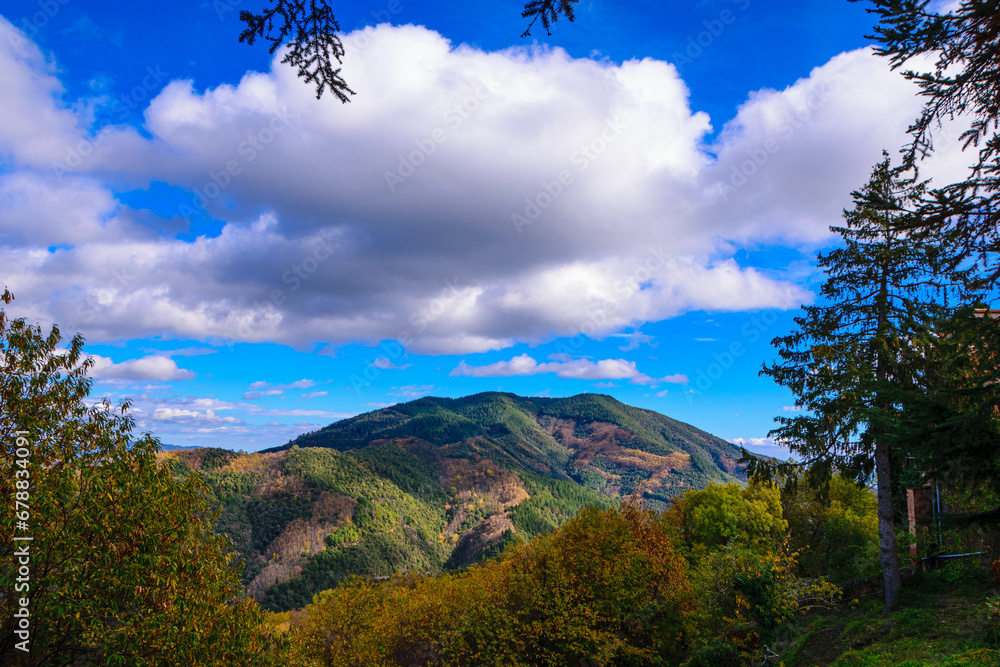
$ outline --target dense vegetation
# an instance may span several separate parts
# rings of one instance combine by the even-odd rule
[[[263,613],[252,600],[244,600],[237,571],[230,566],[225,537],[213,533],[213,518],[204,483],[197,475],[176,481],[168,468],[156,464],[157,441],[147,434],[136,439],[127,403],[117,406],[88,400],[91,382],[86,373],[92,363],[82,355],[83,339],[78,336],[63,350],[57,328],[47,334],[21,320],[8,320],[0,308],[0,492],[5,500],[0,522],[0,636],[5,644],[0,659],[5,664],[28,665],[272,665],[285,664],[285,643],[265,625]]]
[[[670,497],[679,490],[745,478],[736,460],[741,456],[738,447],[691,426],[652,411],[627,406],[606,395],[584,394],[564,399],[546,398],[526,398],[506,393],[488,392],[458,399],[428,397],[346,419],[300,437],[288,445],[267,451],[278,451],[294,445],[301,447],[327,447],[345,451],[363,448],[372,441],[416,438],[436,446],[446,456],[485,456],[507,467],[532,471],[564,480],[574,479],[614,497],[626,497],[635,492],[651,498]]]
[[[462,567],[502,552],[506,544],[527,540],[560,526],[588,505],[607,507],[615,501],[579,484],[525,471],[515,474],[480,456],[479,461],[443,456],[427,443],[412,438],[404,441],[378,441],[359,449],[342,452],[325,448],[293,448],[272,454],[238,454],[211,449],[164,452],[160,457],[179,481],[199,476],[207,482],[220,513],[215,530],[229,537],[238,560],[244,563],[243,582],[262,606],[276,612],[305,607],[316,593],[333,587],[353,574],[382,580],[405,570],[430,574]]]
[[[606,509],[631,493],[644,498],[651,508],[666,509],[675,491],[739,478],[735,447],[697,429],[655,413],[626,406],[607,396],[583,395],[567,399],[527,399],[510,394],[488,393],[460,399],[425,398],[338,422],[277,449],[250,455],[215,449],[167,451],[160,456],[179,480],[199,476],[211,489],[219,515],[215,529],[230,538],[247,590],[266,610],[283,611],[304,607],[317,592],[335,587],[351,574],[383,580],[403,570],[437,575],[502,553],[505,547],[555,530],[588,505]]]

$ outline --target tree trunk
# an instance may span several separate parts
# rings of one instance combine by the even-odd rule
[[[888,612],[895,604],[896,598],[901,586],[900,567],[897,550],[895,526],[893,512],[889,445],[882,439],[876,442],[875,456],[877,488],[879,535],[885,597],[884,611]]]

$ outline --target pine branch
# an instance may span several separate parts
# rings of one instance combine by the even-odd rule
[[[551,24],[557,21],[560,13],[572,23],[575,19],[573,5],[579,0],[531,0],[526,4],[521,18],[533,17],[527,29],[521,34],[522,38],[530,36],[530,32],[535,23],[540,19],[547,35],[551,37]]]
[[[289,49],[282,61],[298,69],[297,75],[315,86],[317,100],[328,89],[343,103],[350,102],[349,95],[355,94],[340,74],[342,68],[334,66],[334,62],[341,64],[345,51],[339,35],[340,28],[326,0],[275,0],[274,6],[266,8],[259,15],[242,9],[239,17],[247,26],[239,36],[240,43],[254,44],[258,36],[271,43],[269,53],[273,54],[283,45]]]

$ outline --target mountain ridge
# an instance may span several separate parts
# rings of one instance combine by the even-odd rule
[[[229,536],[242,562],[246,590],[266,608],[281,611],[305,606],[318,591],[332,588],[351,574],[383,579],[403,570],[432,573],[458,569],[500,553],[506,545],[552,531],[587,506],[609,507],[633,494],[653,509],[664,509],[676,494],[716,483],[744,480],[737,447],[704,431],[649,410],[628,406],[607,395],[583,394],[567,398],[525,397],[499,392],[486,392],[460,398],[426,397],[341,420],[275,448],[249,453],[217,449],[175,449],[158,454],[178,479],[196,474],[206,481],[220,511],[217,530]]]
[[[504,462],[564,480],[597,475],[609,481],[605,463],[611,458],[623,458],[614,448],[640,451],[647,455],[645,465],[631,465],[661,479],[661,484],[644,484],[642,491],[666,491],[704,487],[707,483],[746,479],[738,462],[740,448],[700,429],[651,410],[629,406],[608,395],[587,393],[564,398],[526,397],[504,392],[484,392],[460,398],[424,397],[335,422],[316,431],[302,435],[282,446],[261,451],[280,452],[293,446],[333,448],[343,452],[361,448],[376,440],[391,440],[402,437],[418,437],[454,455],[494,455]],[[610,424],[619,429],[595,428],[594,424]],[[625,486],[627,493],[633,491],[635,484]],[[603,451],[592,451],[603,441]],[[665,474],[668,466],[674,474]]]

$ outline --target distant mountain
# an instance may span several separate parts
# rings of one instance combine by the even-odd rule
[[[452,457],[483,456],[510,468],[528,470],[557,479],[571,480],[615,498],[634,494],[663,501],[686,489],[745,478],[738,463],[740,448],[697,428],[649,410],[628,406],[607,395],[583,394],[567,398],[527,398],[508,393],[488,392],[457,399],[427,397],[342,420],[267,452],[280,451],[295,445],[302,447],[323,447],[346,451],[359,449],[373,442],[415,438],[430,444],[442,455]]]
[[[179,479],[196,474],[208,481],[221,512],[217,529],[229,535],[245,563],[244,580],[249,592],[268,609],[283,610],[305,606],[315,593],[332,587],[351,574],[383,578],[405,569],[431,573],[459,568],[501,552],[508,543],[552,530],[591,503],[604,507],[633,494],[662,509],[676,493],[713,483],[743,479],[737,447],[705,432],[652,411],[627,406],[608,396],[588,394],[562,399],[520,397],[513,394],[490,392],[459,399],[425,398],[342,420],[278,448],[247,454],[218,449],[173,449],[159,453]]]
[[[197,449],[200,447],[196,446],[180,446],[168,444],[161,443],[160,447],[162,451],[169,451],[182,450]]]

